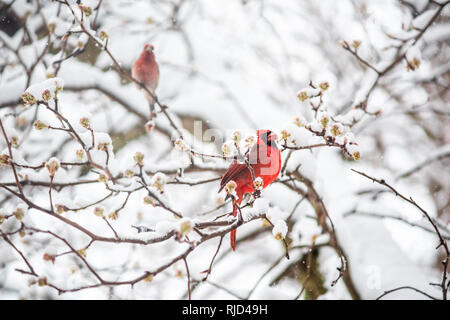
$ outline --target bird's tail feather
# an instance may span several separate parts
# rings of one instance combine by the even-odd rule
[[[236,249],[236,229],[235,229],[231,231],[230,236],[230,242],[232,250],[235,251]],[[236,216],[237,214],[237,208],[236,204],[233,204],[233,216]]]
[[[150,119],[152,119],[155,115],[155,99],[151,95],[146,92],[145,94],[148,102],[149,103],[150,115]]]

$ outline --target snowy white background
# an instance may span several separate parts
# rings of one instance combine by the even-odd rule
[[[433,230],[419,210],[380,186],[350,170],[355,169],[388,182],[404,195],[412,198],[437,221],[443,236],[450,239],[450,178],[449,65],[450,5],[445,1],[409,0],[299,1],[215,0],[135,1],[125,0],[81,1],[94,12],[83,20],[91,39],[80,28],[80,9],[74,1],[0,1],[0,114],[7,138],[11,141],[13,158],[26,199],[49,211],[49,171],[40,165],[55,156],[63,164],[53,178],[52,203],[70,208],[59,215],[99,236],[132,239],[148,240],[180,227],[180,222],[171,211],[144,203],[147,192],[135,178],[122,177],[116,181],[100,181],[106,173],[97,167],[75,165],[80,144],[65,131],[50,129],[36,130],[33,125],[37,119],[53,127],[61,127],[61,121],[44,104],[24,106],[20,96],[26,91],[40,93],[49,86],[45,79],[57,76],[64,89],[58,93],[58,110],[71,124],[89,148],[92,134],[80,125],[80,118],[88,118],[96,140],[91,156],[115,177],[139,170],[133,158],[137,151],[144,154],[143,166],[149,186],[161,172],[165,174],[164,194],[153,189],[167,206],[193,223],[208,221],[231,211],[231,204],[221,206],[225,193],[218,194],[219,178],[229,164],[220,159],[195,157],[193,166],[188,155],[173,148],[177,132],[162,112],[156,117],[156,128],[150,132],[144,131],[148,109],[144,93],[118,72],[110,55],[99,46],[101,30],[108,34],[107,50],[128,74],[145,43],[153,43],[160,68],[159,88],[155,92],[189,145],[207,154],[222,154],[221,145],[238,129],[245,137],[264,127],[289,136],[288,143],[305,146],[323,142],[322,138],[295,123],[297,117],[319,130],[321,112],[316,115],[308,102],[319,103],[318,97],[301,102],[297,94],[312,84],[328,83],[329,88],[322,92],[321,111],[353,134],[356,145],[341,148],[329,146],[281,153],[287,163],[283,176],[264,191],[253,207],[243,209],[244,217],[266,213],[272,221],[287,220],[291,260],[284,259],[284,246],[259,219],[246,223],[237,230],[238,244],[236,252],[230,252],[228,234],[224,239],[208,280],[198,284],[216,251],[220,238],[205,241],[187,256],[193,299],[295,299],[306,282],[306,289],[299,298],[348,299],[353,298],[343,277],[333,286],[341,261],[333,248],[324,244],[331,239],[317,221],[315,208],[290,187],[308,190],[302,181],[288,182],[287,173],[297,170],[312,183],[333,222],[339,243],[347,257],[348,276],[361,299],[375,299],[387,290],[409,285],[441,300],[442,289],[429,283],[441,283],[444,251],[435,249],[439,242],[437,235],[412,224]],[[66,240],[75,251],[85,248],[91,240],[86,234],[52,215],[28,206],[10,191],[19,192],[11,165],[3,163],[0,169],[0,232],[0,299],[187,299],[187,273],[183,259],[172,264],[149,281],[139,281],[133,286],[116,284],[158,269],[189,248],[174,238],[148,245],[94,241],[84,252],[86,261],[103,279],[117,283],[58,295],[56,288],[31,283],[44,278],[48,283],[65,291],[99,283],[85,263],[60,238],[24,227],[48,230]],[[390,294],[385,298],[422,299],[425,295],[406,289]],[[0,140],[2,156],[10,157],[3,133]],[[156,232],[136,233],[135,225],[150,227]],[[15,270],[29,270],[20,251],[35,271],[35,276]],[[208,137],[209,128],[222,137],[213,143]],[[97,148],[99,143],[107,143],[109,158]],[[12,215],[19,207],[25,212],[22,221]],[[104,209],[105,220],[93,213],[96,207]],[[360,160],[354,161],[346,152],[360,152]],[[56,257],[54,262],[43,259],[45,254]],[[319,246],[308,256],[312,242]],[[119,209],[117,220],[108,215]],[[179,177],[179,168],[185,168],[183,177]],[[306,264],[313,269],[307,277]],[[188,238],[197,239],[194,230]],[[84,52],[69,56],[81,48]]]

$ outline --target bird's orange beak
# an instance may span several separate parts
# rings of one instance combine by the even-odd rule
[[[149,52],[153,52],[154,48],[154,46],[150,44],[145,44],[144,49],[144,50]]]

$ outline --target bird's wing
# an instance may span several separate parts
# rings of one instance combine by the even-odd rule
[[[244,170],[248,170],[246,164],[244,163],[240,163],[235,160],[231,166],[229,168],[221,179],[219,193],[229,181],[233,180],[241,174]]]

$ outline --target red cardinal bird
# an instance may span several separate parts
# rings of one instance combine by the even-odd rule
[[[259,177],[263,180],[263,188],[267,187],[276,179],[280,172],[281,168],[281,154],[276,144],[277,135],[269,130],[257,130],[257,142],[246,156],[247,161],[253,170],[255,179]],[[237,216],[237,205],[240,205],[245,194],[255,192],[254,182],[252,176],[252,172],[246,163],[240,163],[235,160],[224,175],[221,180],[219,192],[232,180],[236,183],[235,193],[236,199],[233,199],[233,216]],[[234,251],[236,247],[236,229],[231,231],[230,237],[232,250]]]
[[[155,96],[155,91],[158,85],[159,77],[159,67],[155,59],[154,46],[150,44],[145,44],[140,56],[135,62],[132,69],[132,77],[139,81]],[[146,97],[150,105],[150,119],[152,119],[154,115],[154,98],[146,92]]]

